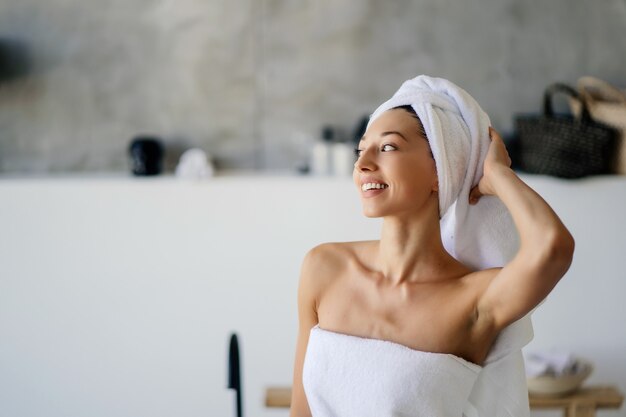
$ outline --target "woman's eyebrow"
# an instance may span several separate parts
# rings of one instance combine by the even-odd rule
[[[387,132],[383,132],[380,136],[382,137],[393,134],[399,135],[404,141],[408,142],[404,135],[397,131],[385,131]],[[365,135],[361,138],[360,142],[364,142],[366,141],[366,137]]]

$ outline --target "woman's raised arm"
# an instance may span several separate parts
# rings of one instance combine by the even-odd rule
[[[502,140],[495,130],[490,129],[491,143],[485,162],[483,178],[470,194],[470,203],[475,204],[482,195],[495,195],[503,202],[510,212],[520,236],[520,249],[513,259],[494,276],[484,292],[479,298],[477,308],[479,316],[488,317],[498,330],[524,316],[544,299],[568,270],[572,262],[575,244],[573,237],[557,215],[540,195],[522,181],[510,167],[511,161]]]

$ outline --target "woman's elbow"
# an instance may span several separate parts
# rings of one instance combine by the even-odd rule
[[[557,235],[555,242],[556,247],[557,247],[556,251],[559,253],[560,257],[569,260],[570,264],[574,254],[575,248],[575,242],[574,238],[570,232],[566,229]]]
[[[575,248],[575,241],[570,232],[566,229],[565,229],[555,234],[551,240],[550,249],[548,252],[547,261],[553,265],[558,265],[563,276],[570,267],[573,260]]]

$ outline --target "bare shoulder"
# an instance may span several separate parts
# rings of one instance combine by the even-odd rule
[[[321,276],[330,274],[331,275],[336,274],[346,268],[349,264],[360,252],[364,242],[328,242],[326,243],[318,244],[307,252],[304,258],[302,266],[303,272],[314,273]]]
[[[302,263],[301,274],[301,279],[306,282],[310,288],[316,288],[318,293],[342,276],[345,271],[356,261],[361,258],[371,245],[372,241],[360,241],[358,242],[330,242],[319,244],[309,250],[306,254]]]
[[[319,244],[312,248],[306,253],[303,264],[303,267],[316,269],[337,266],[341,263],[341,253],[349,250],[343,242],[328,242]]]

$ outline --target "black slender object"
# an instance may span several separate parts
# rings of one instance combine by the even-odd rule
[[[240,360],[238,340],[236,333],[232,333],[230,340],[228,366],[229,370],[228,379],[228,388],[236,390],[236,417],[242,417],[242,396],[241,381]]]

